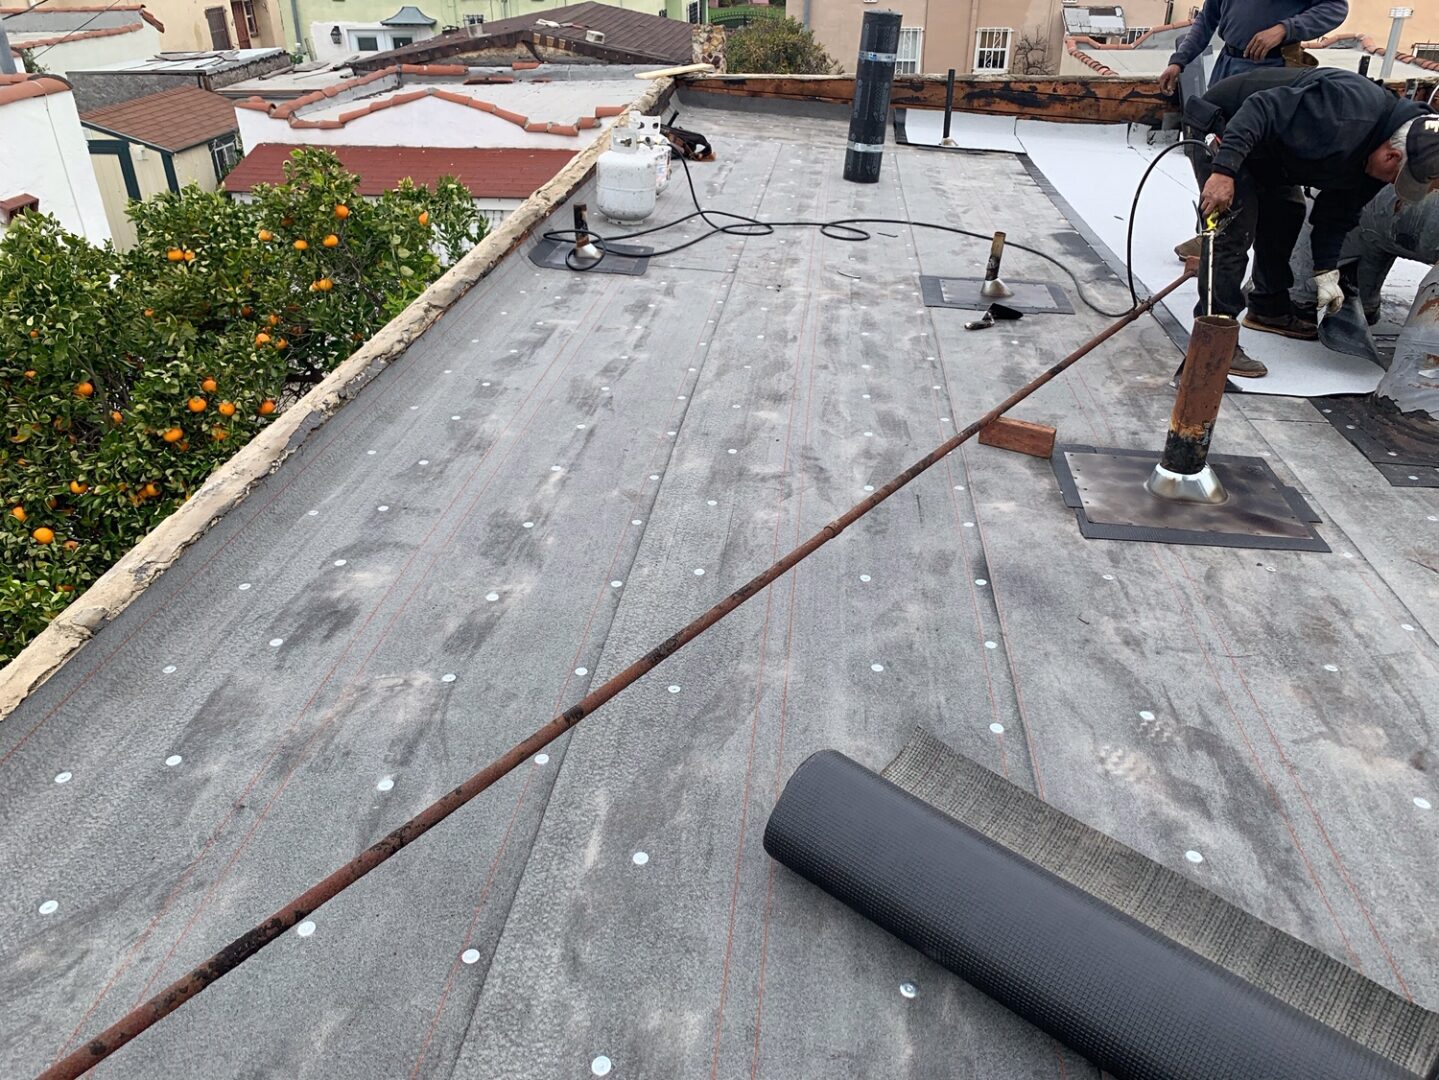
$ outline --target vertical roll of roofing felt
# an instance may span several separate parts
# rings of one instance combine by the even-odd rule
[[[855,88],[843,178],[858,183],[876,183],[879,179],[901,27],[901,14],[891,11],[872,10],[864,12],[856,67]]]
[[[944,814],[837,752],[824,751],[807,759],[789,780],[766,826],[764,846],[771,856],[1121,1080],[1411,1080],[1415,1075]]]

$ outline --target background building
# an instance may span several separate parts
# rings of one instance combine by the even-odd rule
[[[99,245],[112,237],[69,84],[59,76],[22,74],[0,74],[0,146],[24,148],[24,152],[0,152],[0,236],[16,215],[31,211],[53,214],[65,228]]]
[[[282,0],[154,0],[146,4],[164,24],[163,44],[166,51],[195,51],[255,48],[265,46],[294,46],[284,24]]]
[[[231,100],[198,87],[184,86],[86,112],[80,115],[92,164],[114,240],[122,250],[135,244],[135,227],[125,213],[129,202],[163,192],[177,192],[190,182],[212,192],[240,156],[238,126]]]
[[[529,10],[536,6],[526,0],[436,0],[398,7],[395,0],[289,0],[303,29],[306,55],[318,60],[336,61],[360,54],[381,52],[406,46],[449,30],[512,19],[521,16],[547,17],[550,12]],[[599,0],[611,7],[685,21],[699,21],[702,6],[685,0]]]
[[[27,71],[64,75],[73,70],[128,61],[150,56],[162,49],[163,23],[143,4],[118,4],[108,7],[59,5],[47,2],[33,7],[3,7],[0,11],[17,67]]]
[[[1172,0],[1137,0],[1121,5],[1104,6],[1063,3],[1055,0],[894,0],[885,6],[902,14],[899,73],[942,73],[952,67],[962,74],[1055,74],[1072,66],[1064,63],[1066,37],[1086,37],[1101,45],[1132,44],[1153,28],[1189,22],[1200,5]],[[787,14],[807,24],[847,73],[853,71],[864,5],[847,0],[790,0]],[[1439,5],[1430,0],[1415,0],[1401,35],[1401,50],[1424,59],[1439,59]],[[1384,46],[1391,26],[1389,0],[1350,0],[1350,15],[1337,34],[1364,34]]]

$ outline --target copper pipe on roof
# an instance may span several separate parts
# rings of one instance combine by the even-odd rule
[[[1008,411],[1137,319],[1194,276],[1192,263],[1184,273],[943,443],[769,567],[478,772],[199,965],[40,1074],[38,1080],[75,1080],[259,951],[321,906],[433,828],[761,591]]]
[[[1221,481],[1207,461],[1213,430],[1223,400],[1228,374],[1238,345],[1239,323],[1229,316],[1203,315],[1195,319],[1178,387],[1162,458],[1146,484],[1150,493],[1160,498],[1183,502],[1222,503],[1228,496]]]

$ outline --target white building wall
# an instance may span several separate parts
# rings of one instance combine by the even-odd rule
[[[415,145],[418,140],[428,147],[490,147],[580,150],[598,135],[598,129],[582,129],[577,136],[562,136],[540,132],[527,132],[521,126],[476,109],[431,97],[389,108],[349,121],[344,127],[335,129],[293,128],[285,119],[275,119],[254,109],[236,109],[243,146],[252,147],[262,144],[400,146]],[[356,101],[350,108],[363,108],[363,101]],[[565,123],[574,123],[576,118],[568,118]]]
[[[354,41],[360,35],[377,37],[378,51],[387,51],[396,47],[395,38],[408,38],[415,42],[434,36],[438,31],[436,27],[426,26],[404,27],[387,27],[375,22],[360,22],[337,20],[310,23],[308,41],[312,42],[315,54],[313,59],[331,63],[363,54]],[[333,43],[334,28],[340,29],[341,43]]]
[[[63,76],[70,71],[81,71],[152,57],[161,51],[161,34],[148,23],[142,23],[139,30],[101,37],[72,39],[52,46],[43,46],[35,50],[34,63],[46,72]],[[17,47],[24,47],[22,42],[15,43]]]
[[[24,147],[24,153],[0,153],[0,199],[27,192],[39,198],[40,210],[55,215],[64,227],[98,245],[110,239],[111,233],[72,94],[67,92],[28,98],[0,106],[0,146]]]

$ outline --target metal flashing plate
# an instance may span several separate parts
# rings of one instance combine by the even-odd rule
[[[943,307],[982,312],[990,306],[991,301],[980,296],[983,277],[943,277],[921,275],[921,285],[924,302],[927,307]],[[1004,276],[1003,281],[1015,292],[1013,296],[1000,302],[1025,314],[1074,314],[1074,308],[1062,287],[1053,282],[1029,279],[1012,279]]]
[[[1224,504],[1212,505],[1170,502],[1152,496],[1144,485],[1159,457],[1159,451],[1141,451],[1073,445],[1057,446],[1052,461],[1066,505],[1075,509],[1082,536],[1087,538],[1276,550],[1331,551],[1312,525],[1321,520],[1298,492],[1281,482],[1264,459],[1210,454],[1209,461],[1230,495]]]
[[[530,250],[529,257],[537,266],[569,272],[579,272],[641,276],[646,272],[652,248],[633,245],[609,244],[605,257],[591,269],[583,271],[575,271],[566,264],[566,255],[573,250],[573,243],[541,238]]]
[[[1332,426],[1361,452],[1393,486],[1439,488],[1439,422],[1414,416],[1406,416],[1378,401],[1372,395],[1360,396],[1329,397],[1311,402]]]

